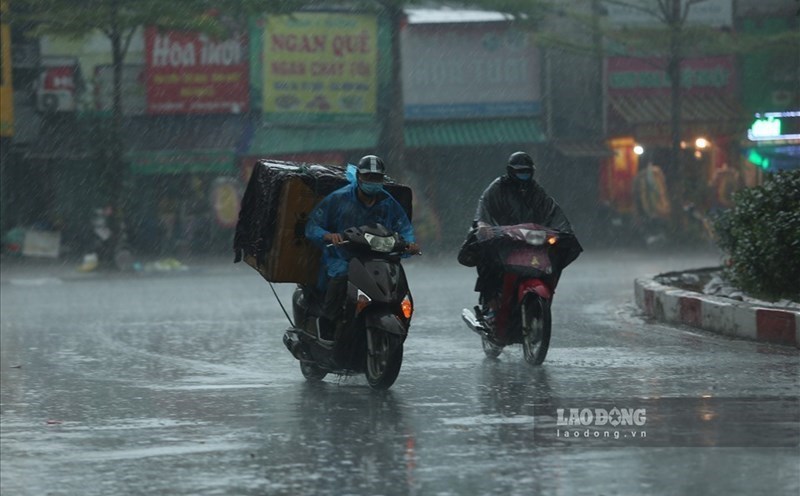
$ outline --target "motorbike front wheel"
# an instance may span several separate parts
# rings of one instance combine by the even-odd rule
[[[526,361],[532,365],[540,365],[544,361],[548,351],[551,334],[551,321],[550,302],[539,297],[528,296],[523,305],[523,354]]]
[[[327,374],[328,373],[319,367],[319,366],[312,362],[300,360],[300,364],[301,372],[307,381],[312,382],[317,382],[322,381]]]
[[[365,375],[370,386],[374,389],[385,390],[392,386],[398,375],[401,367],[403,355],[403,344],[400,336],[386,332],[380,329],[367,329],[371,333],[372,349],[367,350]]]

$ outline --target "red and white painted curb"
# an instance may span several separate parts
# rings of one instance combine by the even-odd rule
[[[800,312],[759,306],[715,296],[705,295],[660,284],[651,278],[641,278],[635,280],[634,286],[636,303],[647,315],[661,321],[678,324],[682,324],[726,335],[758,341],[792,346],[800,348]]]

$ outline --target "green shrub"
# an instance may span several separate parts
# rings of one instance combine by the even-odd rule
[[[729,277],[742,289],[755,296],[770,299],[786,298],[800,302],[800,170],[779,172],[768,176],[762,186],[742,190],[734,196],[735,206],[718,217],[714,223],[719,246],[729,255]]]

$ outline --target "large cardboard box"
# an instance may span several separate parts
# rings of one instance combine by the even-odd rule
[[[246,263],[256,269],[268,282],[294,282],[302,284],[313,284],[317,279],[321,253],[304,235],[305,227],[309,214],[324,196],[318,195],[298,177],[289,177],[280,186],[281,190],[272,246],[260,264],[256,255],[245,255],[244,259]]]
[[[242,260],[255,269],[269,282],[291,282],[307,285],[316,283],[322,252],[305,237],[305,225],[312,210],[329,193],[347,184],[345,168],[273,161],[259,161],[254,168],[243,198],[234,240],[235,262]],[[389,181],[385,187],[404,208],[408,216],[412,217],[412,194],[409,187]]]

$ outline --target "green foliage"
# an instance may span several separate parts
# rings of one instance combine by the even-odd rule
[[[730,255],[730,276],[741,288],[753,294],[772,299],[787,298],[800,302],[800,169],[789,172],[781,172],[768,176],[763,186],[742,190],[735,195],[735,206],[717,219],[715,224],[719,246]]]
[[[108,36],[124,36],[141,26],[156,26],[164,29],[198,31],[222,35],[229,29],[244,26],[248,16],[266,13],[288,13],[313,2],[298,0],[184,0],[176,1],[154,0],[13,0],[12,11],[17,21],[30,23],[36,26],[35,33],[80,38],[98,29]]]

